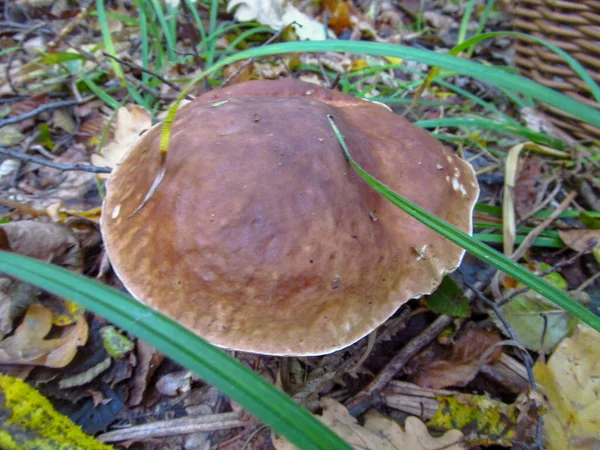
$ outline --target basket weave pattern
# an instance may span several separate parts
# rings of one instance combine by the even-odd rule
[[[578,2],[565,0],[517,0],[516,7],[513,11],[515,30],[541,38],[559,47],[581,63],[595,81],[600,83],[600,0],[583,0]],[[555,89],[590,106],[600,109],[600,105],[594,101],[587,86],[561,57],[544,46],[531,40],[519,39],[515,45],[515,64],[521,71],[522,75],[548,87]],[[567,132],[577,139],[600,139],[600,129],[575,119],[560,110],[544,104],[542,107],[555,125]]]

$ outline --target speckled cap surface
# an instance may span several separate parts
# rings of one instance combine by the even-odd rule
[[[369,187],[349,165],[327,119],[330,113],[343,134],[352,155],[362,167],[392,189],[469,234],[472,230],[472,211],[480,190],[472,167],[424,131],[383,106],[290,78],[273,81],[253,81],[206,93],[179,110],[173,126],[164,179],[145,206],[132,217],[158,174],[160,125],[149,130],[125,156],[109,177],[101,221],[106,250],[116,273],[134,297],[174,319],[217,346],[249,352],[278,355],[318,355],[332,352],[358,341],[388,319],[405,301],[434,291],[445,275],[458,267],[465,252],[400,210]]]

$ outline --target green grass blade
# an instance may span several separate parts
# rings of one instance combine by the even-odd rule
[[[307,449],[340,449],[351,450],[350,446],[290,398],[240,363],[170,319],[129,296],[99,282],[38,260],[0,250],[0,271],[40,287],[54,294],[76,302],[148,343],[174,360],[194,372],[244,407],[300,448]]]
[[[301,52],[334,52],[394,57],[412,60],[452,70],[458,73],[468,75],[495,85],[513,90],[547,103],[591,124],[600,127],[600,112],[593,108],[556,91],[546,87],[526,78],[508,73],[504,70],[470,61],[449,55],[440,54],[430,51],[398,45],[376,42],[328,40],[326,41],[311,41],[280,43],[271,44],[237,53],[226,59],[220,61],[195,80],[193,84],[224,66],[240,60],[271,55]]]
[[[478,35],[464,42],[460,43],[450,51],[450,54],[455,55],[459,54],[466,49],[474,47],[478,43],[484,40],[504,36],[525,38],[536,42],[546,47],[563,58],[567,63],[587,85],[592,93],[597,102],[600,102],[600,87],[580,63],[566,52],[555,45],[539,37],[519,32],[501,31],[499,32],[492,32]]]
[[[102,89],[91,79],[85,74],[81,74],[81,78],[91,91],[113,109],[119,109],[120,103]]]
[[[172,62],[176,59],[176,55],[174,51],[176,47],[176,37],[172,35],[171,30],[168,24],[163,11],[161,4],[156,0],[150,0],[152,6],[155,12],[158,21],[163,31],[165,37],[166,43],[167,56],[169,61]]]
[[[468,25],[469,25],[475,4],[475,0],[469,0],[466,5],[463,17],[462,18],[459,30],[457,41],[460,44],[464,42],[466,37]]]
[[[563,292],[535,275],[497,251],[473,238],[466,233],[425,210],[414,203],[404,198],[376,179],[359,166],[352,158],[343,137],[334,122],[330,119],[331,124],[347,159],[356,172],[377,192],[408,214],[467,251],[524,284],[600,332],[600,318],[570,298]]]
[[[499,133],[509,134],[523,137],[537,143],[545,145],[562,150],[567,148],[566,144],[547,135],[533,131],[517,124],[501,122],[483,118],[478,118],[458,117],[456,118],[447,118],[424,120],[415,122],[414,124],[423,128],[450,127],[473,127],[495,131]]]
[[[206,67],[210,68],[214,65],[217,40],[217,38],[213,36],[217,28],[217,23],[219,0],[211,0],[211,6],[209,16],[209,36],[208,49],[206,56]]]
[[[105,48],[107,53],[116,58],[117,57],[106,15],[104,0],[96,0],[96,5],[97,13]],[[110,63],[116,76],[120,79],[122,84],[125,85],[126,81],[121,67],[118,62],[111,58]]]

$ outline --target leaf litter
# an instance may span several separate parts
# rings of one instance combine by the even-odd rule
[[[526,371],[513,348],[502,344],[500,334],[507,331],[492,312],[455,288],[410,305],[366,343],[323,358],[292,358],[289,379],[283,384],[297,394],[297,400],[343,429],[349,440],[360,438],[376,448],[466,448],[473,445],[532,445],[539,411],[537,399],[526,382]],[[23,2],[17,4],[35,8],[12,16],[18,24],[28,26],[46,20],[88,55],[79,54],[79,49],[21,30],[2,32],[2,49],[22,44],[26,50],[0,56],[0,71],[11,77],[1,82],[0,118],[15,118],[64,97],[80,99],[75,106],[53,109],[0,128],[0,140],[14,149],[68,164],[83,163],[112,168],[141,134],[164,116],[164,109],[173,99],[173,89],[134,69],[122,68],[147,104],[136,105],[109,68],[98,45],[100,28],[93,8],[74,8],[66,2]],[[67,300],[47,296],[37,288],[6,278],[0,278],[0,340],[6,362],[17,362],[26,376],[91,434],[128,424],[161,421],[173,416],[236,412],[240,408],[226,399],[142,341],[136,340],[134,352],[122,330],[112,358],[98,337],[107,324]],[[106,270],[94,222],[98,221],[105,175],[57,171],[33,163],[7,159],[2,162],[1,195],[7,200],[0,207],[5,219],[24,236],[9,243],[0,228],[1,247],[43,258],[122,288],[114,274]],[[217,22],[255,20],[281,33],[278,40],[324,39],[372,40],[445,51],[456,44],[466,2],[434,1],[371,4],[333,0],[312,4],[262,0],[233,0],[220,7]],[[413,120],[458,117],[482,112],[480,107],[436,84],[427,88],[421,98],[440,105],[406,109],[400,102],[429,69],[425,64],[376,57],[327,53],[292,55],[224,68],[224,79],[242,69],[230,82],[290,76],[370,97],[391,97],[393,109]],[[560,347],[571,338],[578,323],[542,299],[526,291],[501,308],[514,327],[520,344],[542,354],[533,358],[565,361]],[[427,334],[433,315],[454,314],[450,325],[400,371],[382,394],[386,415],[409,414],[396,422],[368,404],[356,418],[337,400],[350,399],[384,369],[386,362],[412,340]],[[502,176],[497,154],[523,141],[483,130],[474,132],[441,127],[437,132],[462,142],[456,146],[481,171],[482,203],[498,205]],[[223,449],[272,448],[270,436],[257,421],[248,418],[241,429],[144,439],[122,443],[143,448],[204,448],[212,443]],[[551,158],[525,156],[514,189],[517,217],[526,217],[523,226],[535,226],[540,219],[527,216],[544,202],[549,209],[564,197],[560,188],[554,200],[548,192],[548,168],[561,184],[567,179],[553,167],[564,167]],[[575,145],[564,132],[557,130],[544,114],[528,106],[517,111],[499,91],[465,76],[452,76],[447,79],[535,130]],[[200,37],[190,14],[177,15],[177,60],[160,67],[160,58],[150,60],[147,65],[174,83],[202,72],[202,59],[192,64]],[[109,10],[108,24],[118,57],[142,66],[136,8],[118,0]],[[547,440],[563,445],[573,430],[589,430],[583,416],[571,423],[562,421],[552,385],[539,362],[535,374],[548,397],[548,417],[556,416],[558,433],[546,429]],[[575,220],[557,221],[558,235],[573,252],[580,252],[597,234]],[[503,39],[492,39],[478,45],[472,54],[491,63],[511,64],[510,48]],[[282,363],[278,358],[237,355],[241,361],[275,384]],[[420,388],[420,397],[400,396],[391,388],[407,379],[446,391]],[[528,262],[555,262],[559,256],[534,247],[523,258]],[[489,16],[486,30],[506,29],[507,17],[494,7]],[[215,38],[216,51],[225,51],[241,33],[236,29]],[[476,29],[486,3],[475,1],[475,14],[465,28],[471,33]],[[586,204],[594,205],[598,185],[586,179]],[[237,44],[237,49],[264,42],[269,33],[261,33]],[[581,259],[592,270],[599,270],[591,247]],[[458,441],[441,444],[439,432],[453,429]],[[112,98],[114,105],[95,97],[90,83]],[[588,295],[554,278],[568,293]],[[198,9],[203,25],[209,26],[208,10]],[[31,222],[47,229],[24,234]],[[68,224],[71,219],[85,219],[79,230]],[[592,441],[585,433],[570,448]],[[575,352],[578,364],[590,364],[585,355]],[[509,295],[521,286],[506,286],[503,295]],[[571,392],[576,404],[584,398]],[[578,159],[576,166],[591,170]],[[484,390],[483,396],[465,393]],[[450,306],[442,299],[453,298]]]

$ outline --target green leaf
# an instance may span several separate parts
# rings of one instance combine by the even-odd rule
[[[459,317],[470,317],[470,309],[467,297],[464,294],[456,282],[448,276],[446,276],[437,290],[427,297],[427,305],[430,310],[438,314],[444,314]]]
[[[304,409],[261,377],[179,324],[129,296],[97,281],[81,276],[62,268],[27,257],[0,250],[0,271],[40,287],[55,295],[66,298],[103,317],[118,327],[126,330],[149,344],[183,366],[194,372],[244,407],[301,449],[351,449],[345,442]]]
[[[600,229],[600,218],[594,216],[587,212],[584,211],[580,213],[578,218],[585,227],[589,229],[594,230]]]
[[[41,63],[45,65],[52,65],[61,63],[66,62],[78,60],[87,60],[84,56],[77,53],[67,52],[61,52],[57,53],[45,53],[43,57],[40,60]]]

